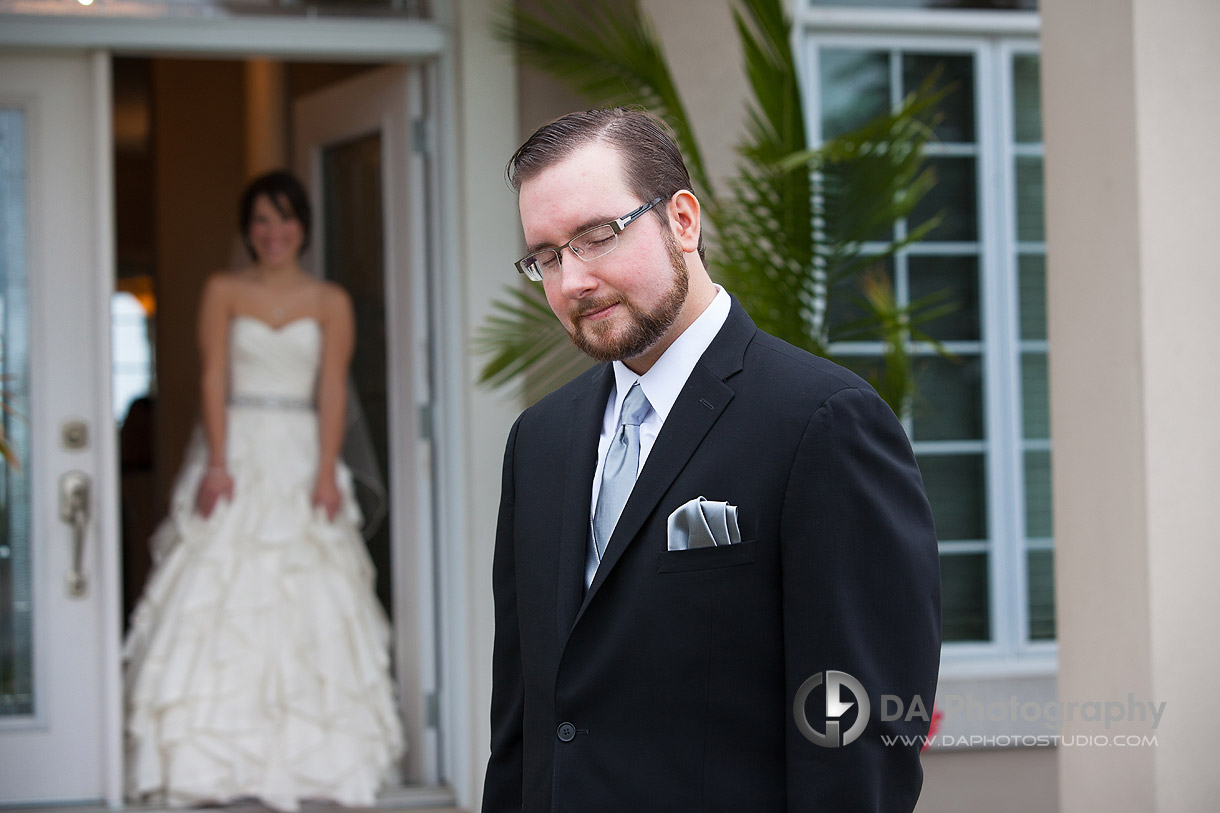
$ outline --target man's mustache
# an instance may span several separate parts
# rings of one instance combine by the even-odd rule
[[[586,316],[591,313],[599,311],[619,302],[621,300],[611,297],[599,300],[584,302],[572,311],[573,318],[581,318]]]

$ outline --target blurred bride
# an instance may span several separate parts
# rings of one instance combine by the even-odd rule
[[[205,287],[197,326],[202,365],[201,422],[174,487],[169,515],[152,537],[156,567],[133,614],[125,646],[127,794],[177,806],[223,803],[252,797],[280,810],[297,810],[300,800],[317,799],[352,806],[371,806],[381,783],[393,779],[404,745],[389,669],[390,627],[373,591],[374,571],[360,533],[361,513],[353,495],[353,476],[340,457],[347,405],[346,381],[355,338],[351,302],[343,288],[309,275],[298,262],[311,234],[307,194],[293,176],[277,171],[254,179],[241,198],[239,223],[253,266],[212,275]]]

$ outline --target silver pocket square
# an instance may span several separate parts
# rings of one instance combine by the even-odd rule
[[[737,515],[737,507],[726,502],[707,500],[701,496],[685,503],[668,516],[668,547],[669,551],[736,544],[741,541]]]

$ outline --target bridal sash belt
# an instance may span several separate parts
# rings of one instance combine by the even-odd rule
[[[230,406],[263,408],[270,409],[311,411],[315,407],[310,399],[287,396],[246,394],[248,395],[238,394],[230,397],[228,402]]]

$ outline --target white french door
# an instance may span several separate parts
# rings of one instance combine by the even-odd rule
[[[110,411],[109,308],[112,280],[109,57],[104,53],[8,54],[0,55],[0,358],[7,411],[0,417],[16,462],[0,466],[0,804],[117,799],[120,770],[120,700],[115,435]]]
[[[352,296],[356,312],[357,348],[351,373],[379,453],[384,457],[389,497],[389,517],[380,539],[370,538],[370,550],[378,567],[381,598],[388,600],[394,625],[394,664],[408,747],[401,778],[408,784],[437,785],[443,773],[437,724],[438,663],[432,497],[432,447],[429,436],[430,397],[426,199],[427,157],[424,83],[419,68],[393,66],[369,71],[298,100],[294,105],[293,134],[295,169],[309,189],[314,211],[314,238],[308,261],[319,274],[342,284]]]

